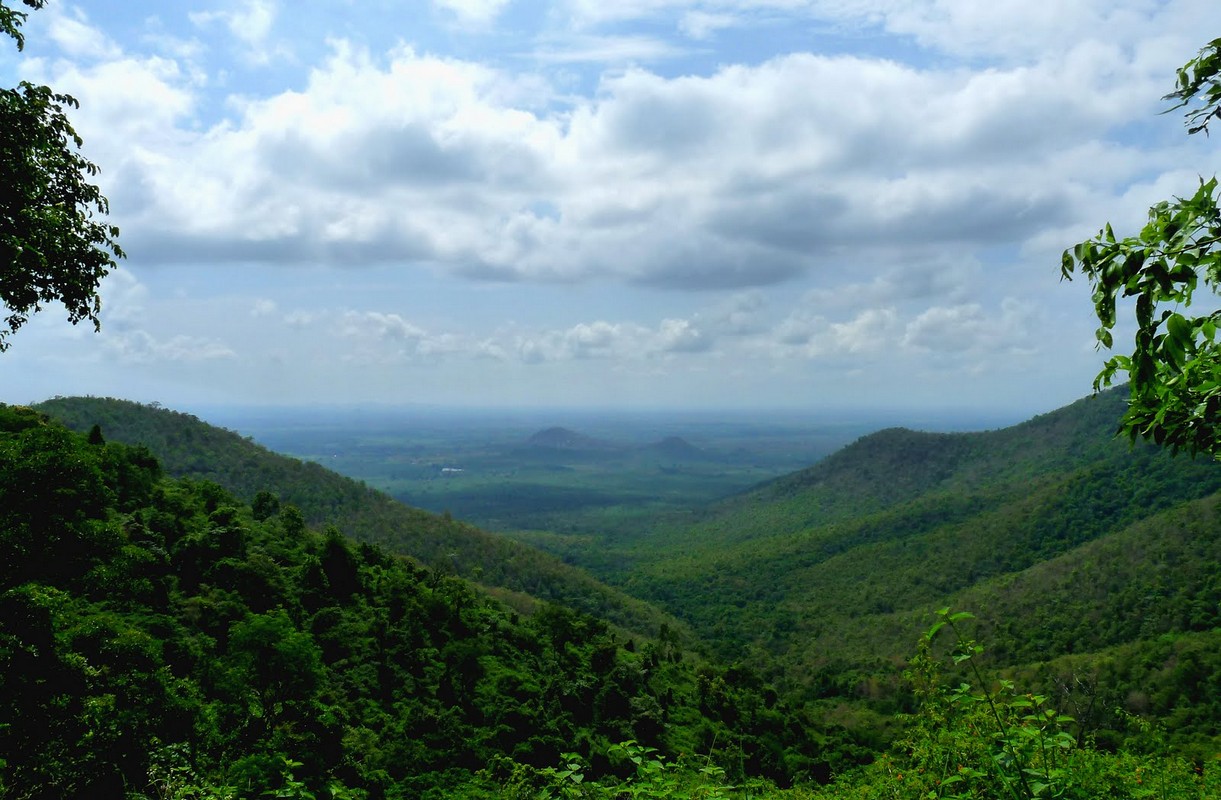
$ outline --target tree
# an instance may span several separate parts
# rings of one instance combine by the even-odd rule
[[[1196,316],[1187,312],[1201,283],[1215,294],[1221,290],[1221,209],[1218,205],[1218,181],[1215,177],[1201,182],[1194,196],[1157,203],[1148,212],[1148,222],[1137,235],[1119,239],[1108,223],[1097,236],[1063,252],[1062,277],[1069,280],[1078,269],[1092,283],[1094,308],[1101,327],[1095,332],[1099,348],[1112,349],[1119,298],[1135,298],[1136,330],[1132,355],[1114,355],[1105,362],[1094,383],[1095,392],[1127,374],[1131,397],[1119,429],[1133,438],[1144,437],[1177,450],[1209,453],[1221,459],[1221,342],[1217,337],[1221,311],[1209,311]],[[1175,101],[1170,110],[1185,108],[1188,134],[1207,133],[1210,122],[1221,117],[1221,39],[1215,39],[1177,71],[1178,88],[1163,99]]]
[[[109,212],[108,201],[88,178],[98,175],[98,168],[79,153],[82,142],[63,110],[79,106],[72,96],[53,92],[50,88],[23,81],[15,88],[0,89],[0,303],[8,311],[0,326],[0,353],[10,347],[9,337],[47,303],[58,301],[66,308],[69,321],[74,324],[86,319],[100,330],[98,285],[124,254],[117,242],[118,228],[96,218]],[[19,51],[25,46],[20,28],[28,13],[14,10],[0,1],[0,31],[13,38]],[[47,0],[22,0],[26,6],[39,10]]]

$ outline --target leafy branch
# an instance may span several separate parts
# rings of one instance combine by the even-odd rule
[[[1149,209],[1147,223],[1136,236],[1118,238],[1109,223],[1094,237],[1064,251],[1061,263],[1061,278],[1070,281],[1077,272],[1089,279],[1098,327],[1095,333],[1098,348],[1112,349],[1119,299],[1134,298],[1136,329],[1131,355],[1115,355],[1105,361],[1093,384],[1096,392],[1112,384],[1120,375],[1130,382],[1130,402],[1118,429],[1132,438],[1148,438],[1175,451],[1204,452],[1221,457],[1221,343],[1216,339],[1221,312],[1213,311],[1197,315],[1186,314],[1201,284],[1217,293],[1221,279],[1221,210],[1218,206],[1217,177],[1201,181],[1193,196],[1160,202]],[[1216,39],[1177,71],[1177,89],[1163,99],[1176,101],[1172,109],[1191,108],[1187,115],[1188,133],[1207,132],[1210,122],[1221,115],[1221,39]]]

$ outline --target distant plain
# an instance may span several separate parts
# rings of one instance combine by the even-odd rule
[[[683,412],[679,411],[473,410],[410,407],[402,409],[211,409],[207,418],[247,436],[274,451],[312,461],[385,492],[407,504],[521,538],[561,554],[571,537],[618,539],[669,515],[680,515],[760,483],[806,467],[868,433],[894,425],[937,431],[980,430],[1010,424],[1016,420],[978,413],[860,412],[841,410],[819,414],[787,411]],[[570,447],[554,447],[532,437],[559,428],[579,438]]]

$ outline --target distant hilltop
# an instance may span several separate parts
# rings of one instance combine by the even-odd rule
[[[540,431],[527,438],[526,446],[534,450],[565,451],[575,453],[596,453],[627,458],[643,456],[660,458],[672,461],[699,461],[714,458],[711,454],[691,444],[680,436],[670,436],[650,444],[635,446],[592,437],[557,425]]]
[[[681,437],[677,436],[669,436],[662,440],[650,445],[645,449],[656,453],[664,457],[676,460],[701,460],[711,458],[707,452],[691,444]]]
[[[569,450],[606,450],[619,449],[611,442],[581,434],[563,427],[552,427],[533,434],[527,441],[528,446],[543,448]]]

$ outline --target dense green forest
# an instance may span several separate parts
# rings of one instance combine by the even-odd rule
[[[621,586],[611,590],[572,566],[453,520],[404,508],[360,484],[267,451],[242,437],[168,410],[96,398],[58,399],[35,409],[4,408],[0,452],[4,545],[0,797],[246,797],[774,797],[1216,796],[1221,656],[1217,465],[1113,441],[1108,422],[1117,398],[1106,394],[1000,432],[942,435],[891,430],[867,437],[816,466],[716,504],[685,523],[671,516],[616,543],[628,568],[603,575]],[[944,604],[978,613],[933,637],[921,638]],[[75,434],[43,413],[68,419]]]
[[[1114,390],[1003,430],[965,434],[934,434],[892,428],[867,436],[816,465],[725,500],[684,519],[673,515],[628,536],[524,536],[683,619],[722,658],[742,661],[802,701],[839,710],[851,705],[863,728],[874,729],[904,702],[896,668],[910,652],[911,634],[945,604],[979,611],[991,667],[1017,669],[1074,655],[1079,678],[1094,683],[1101,669],[1113,701],[1101,726],[1120,724],[1113,712],[1121,706],[1167,721],[1197,720],[1171,726],[1180,743],[1203,755],[1219,746],[1218,710],[1205,695],[1221,696],[1221,675],[1215,655],[1203,658],[1206,691],[1178,695],[1170,671],[1117,669],[1102,667],[1121,652],[1136,660],[1157,658],[1166,638],[1196,633],[1215,654],[1221,615],[1221,529],[1216,518],[1221,465],[1113,438],[1125,398]],[[1128,695],[1162,697],[1158,702],[1121,703]]]
[[[666,626],[648,641],[624,638],[603,621],[554,604],[536,604],[525,617],[440,569],[422,567],[372,544],[355,544],[332,526],[310,528],[299,510],[264,490],[248,505],[213,481],[168,479],[148,447],[107,442],[100,428],[77,435],[30,409],[0,410],[0,660],[0,797],[292,796],[293,786],[336,796],[439,797],[516,770],[547,767],[568,753],[590,765],[591,775],[616,775],[613,744],[629,741],[667,755],[699,753],[739,775],[764,775],[783,782],[821,777],[869,755],[839,733],[793,711],[748,672],[714,668],[690,656]]]
[[[235,433],[207,424],[192,415],[110,398],[57,398],[37,405],[38,409],[81,433],[97,424],[111,440],[150,447],[170,475],[214,482],[248,503],[254,502],[260,491],[274,491],[281,501],[299,510],[308,526],[333,525],[352,539],[378,544],[428,567],[467,578],[497,592],[500,598],[525,610],[537,599],[553,601],[574,609],[600,616],[635,634],[652,635],[664,624],[689,646],[693,644],[684,624],[564,563],[560,559],[502,536],[495,536],[445,514],[433,514],[403,505],[384,494],[312,463],[276,454]]]
[[[449,495],[504,532],[409,507],[359,481],[280,455],[186,414],[119,400],[61,397],[34,408],[0,405],[0,799],[109,798],[140,800],[495,798],[787,798],[794,800],[977,798],[1221,798],[1221,462],[1176,454],[1221,456],[1221,345],[1215,301],[1194,317],[1192,300],[1221,284],[1221,215],[1214,176],[1189,196],[1153,205],[1139,235],[1117,236],[1110,225],[1062,254],[1061,276],[1089,281],[1099,347],[1110,351],[1125,313],[1135,312],[1134,351],[1107,357],[1093,387],[1130,384],[1007,429],[962,435],[881,429],[803,469],[722,498],[759,477],[756,465],[709,467],[717,458],[673,436],[619,457],[630,478],[617,489],[597,470],[560,489],[536,478],[513,491],[471,475]],[[0,351],[48,303],[101,329],[100,283],[126,255],[67,113],[76,99],[25,80],[0,92],[0,307]],[[1179,69],[1173,99],[1194,135],[1221,117],[1221,38]],[[577,450],[606,451],[611,445],[555,426],[486,463],[564,472]],[[704,349],[718,324],[740,333],[753,326],[700,311],[661,323],[701,340],[635,348],[656,356]],[[68,71],[89,49],[137,58],[94,32],[82,12],[55,31]],[[709,274],[666,275],[639,261],[619,273],[642,286],[750,288]],[[0,0],[0,33],[23,50],[26,13]],[[274,8],[263,22],[188,13],[192,25],[225,20],[230,34],[262,47],[238,28],[269,26]],[[633,95],[603,81],[608,105],[576,105],[604,121]],[[711,48],[711,38],[686,28],[732,28],[731,21],[689,18],[678,27]],[[190,120],[199,134],[233,127],[203,115]],[[750,246],[808,247],[769,232]],[[484,278],[505,270],[498,255],[477,261]],[[191,64],[192,84],[211,83],[211,70]],[[637,492],[643,469],[667,478]],[[784,265],[760,287],[796,274]],[[335,61],[361,50],[344,39]],[[393,313],[399,331],[425,332]],[[381,488],[411,485],[390,473]]]

